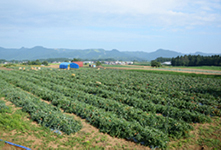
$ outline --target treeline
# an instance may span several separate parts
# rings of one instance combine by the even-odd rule
[[[46,61],[41,62],[41,61],[37,59],[36,61],[28,61],[21,64],[26,65],[43,65],[47,66],[48,64],[48,62]]]
[[[154,60],[161,63],[166,62],[173,60],[171,59],[173,58],[169,58],[159,57]]]
[[[218,55],[207,56],[193,55],[185,55],[183,56],[179,56],[175,58],[172,58],[171,63],[172,66],[221,66],[221,57]]]
[[[7,61],[4,59],[0,59],[0,63],[3,63]]]

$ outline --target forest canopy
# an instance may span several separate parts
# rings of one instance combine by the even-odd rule
[[[185,55],[183,56],[177,56],[176,58],[172,58],[171,63],[172,66],[221,66],[221,57],[218,55],[207,56],[193,55]]]

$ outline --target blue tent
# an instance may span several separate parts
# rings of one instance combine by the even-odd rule
[[[68,65],[71,64],[67,62],[63,62],[61,63],[59,68],[62,69],[68,69]]]
[[[75,63],[70,63],[70,68],[79,69],[79,65]]]

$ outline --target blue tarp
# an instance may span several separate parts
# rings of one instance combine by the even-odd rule
[[[68,69],[68,65],[71,63],[66,62],[62,62],[64,63],[61,63],[59,68],[64,69]]]
[[[70,68],[72,68],[79,69],[79,65],[75,63],[70,63]]]

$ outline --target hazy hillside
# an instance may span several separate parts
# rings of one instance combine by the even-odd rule
[[[41,46],[35,46],[37,47],[29,48],[25,48],[23,47],[19,49],[15,49],[5,48],[0,47],[0,59],[13,60],[22,60],[26,59],[31,60],[39,59],[54,58],[73,58],[90,59],[109,58],[113,58],[117,60],[153,60],[157,58],[158,57],[167,57],[169,58],[178,56],[182,55],[186,55],[185,54],[176,52],[175,51],[160,49],[150,53],[139,51],[132,52],[126,51],[122,52],[114,49],[115,50],[94,49],[83,49],[85,50],[77,49],[59,49],[45,48]],[[197,52],[192,54],[193,55],[197,55],[199,54],[204,56],[211,55],[215,55],[213,54]]]

